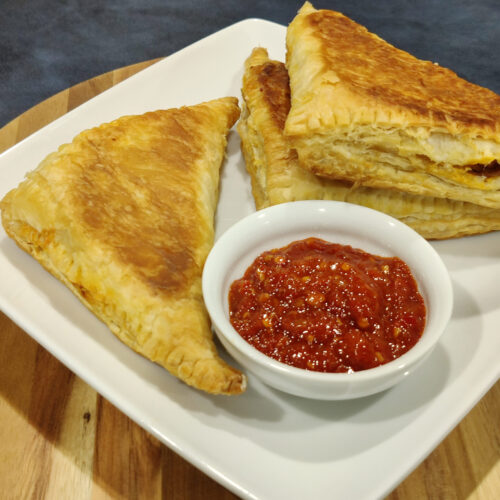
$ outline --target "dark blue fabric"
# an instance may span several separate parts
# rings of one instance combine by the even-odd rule
[[[303,2],[288,0],[205,0],[0,0],[0,126],[44,99],[74,84],[125,65],[168,55],[191,43],[240,20],[252,17],[267,19],[283,24],[289,23]],[[333,0],[312,2],[318,8],[329,8],[341,11],[395,45],[421,58],[432,60],[452,69],[465,78],[500,93],[500,0]]]

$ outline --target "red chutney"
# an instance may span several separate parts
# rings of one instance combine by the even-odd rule
[[[322,372],[350,372],[368,369],[388,362],[400,356],[414,346],[421,336],[425,325],[426,313],[424,302],[409,268],[401,259],[379,257],[351,247],[327,242],[316,238],[293,242],[285,247],[264,252],[258,257],[241,278],[233,283],[229,292],[230,321],[239,334],[258,350],[279,361],[296,367]]]

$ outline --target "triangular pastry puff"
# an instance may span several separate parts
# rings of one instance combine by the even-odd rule
[[[414,195],[395,190],[364,187],[349,182],[319,177],[304,169],[299,164],[296,151],[292,149],[282,131],[290,108],[290,92],[288,74],[285,66],[282,62],[270,60],[265,48],[255,48],[246,62],[242,88],[243,108],[237,127],[247,168],[252,179],[252,190],[257,209],[285,202],[309,199],[320,199],[344,201],[362,205],[385,212],[401,220],[429,239],[441,239],[485,232],[500,229],[500,210],[448,199]]]
[[[217,353],[201,291],[202,268],[214,238],[214,216],[218,196],[219,170],[224,157],[228,132],[239,116],[237,98],[223,98],[194,106],[151,112],[138,116],[127,116],[83,132],[51,154],[15,189],[9,192],[1,202],[2,220],[5,230],[20,247],[32,255],[51,273],[61,281],[126,344],[139,353],[159,364],[188,384],[209,393],[236,394],[245,390],[245,376],[225,363]]]
[[[465,81],[451,71],[431,62],[420,60],[386,42],[342,14],[329,10],[317,10],[307,1],[287,29],[287,67],[290,78],[292,102],[284,131],[298,153],[300,164],[318,174],[362,183],[367,186],[402,190],[416,194],[461,200],[500,209],[500,96],[489,90]]]

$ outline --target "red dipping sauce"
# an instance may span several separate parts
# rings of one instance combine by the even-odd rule
[[[243,277],[232,284],[229,293],[230,323],[244,339],[264,354],[289,365],[319,372],[351,372],[364,370],[384,364],[400,356],[416,344],[423,332],[426,319],[426,309],[415,280],[408,267],[401,259],[380,257],[351,247],[327,242],[316,238],[308,238],[261,254],[246,271]]]

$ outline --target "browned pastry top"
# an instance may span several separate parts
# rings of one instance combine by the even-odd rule
[[[289,77],[284,63],[276,61],[270,61],[251,69],[256,72],[263,96],[268,104],[272,117],[279,129],[283,130],[288,113],[290,109],[290,94]]]
[[[404,107],[418,114],[432,117],[436,120],[444,120],[451,119],[466,124],[474,124],[495,129],[500,127],[500,96],[489,90],[463,80],[450,70],[428,61],[422,61],[404,51],[397,49],[352,20],[337,12],[328,10],[318,10],[307,15],[306,21],[313,30],[313,34],[321,42],[321,54],[326,68],[333,68],[341,81],[353,91],[366,96],[373,97],[388,104]]]
[[[203,264],[191,250],[203,246],[204,233],[200,227],[200,219],[192,202],[194,185],[200,182],[200,173],[196,162],[202,160],[205,152],[202,146],[205,142],[197,135],[208,126],[202,122],[210,119],[208,113],[204,116],[202,105],[193,109],[188,107],[161,112],[152,112],[130,120],[126,117],[114,122],[112,126],[105,125],[88,131],[75,140],[79,167],[70,188],[74,211],[84,223],[89,236],[96,241],[100,241],[115,252],[116,257],[151,287],[161,294],[177,294],[190,285]]]

